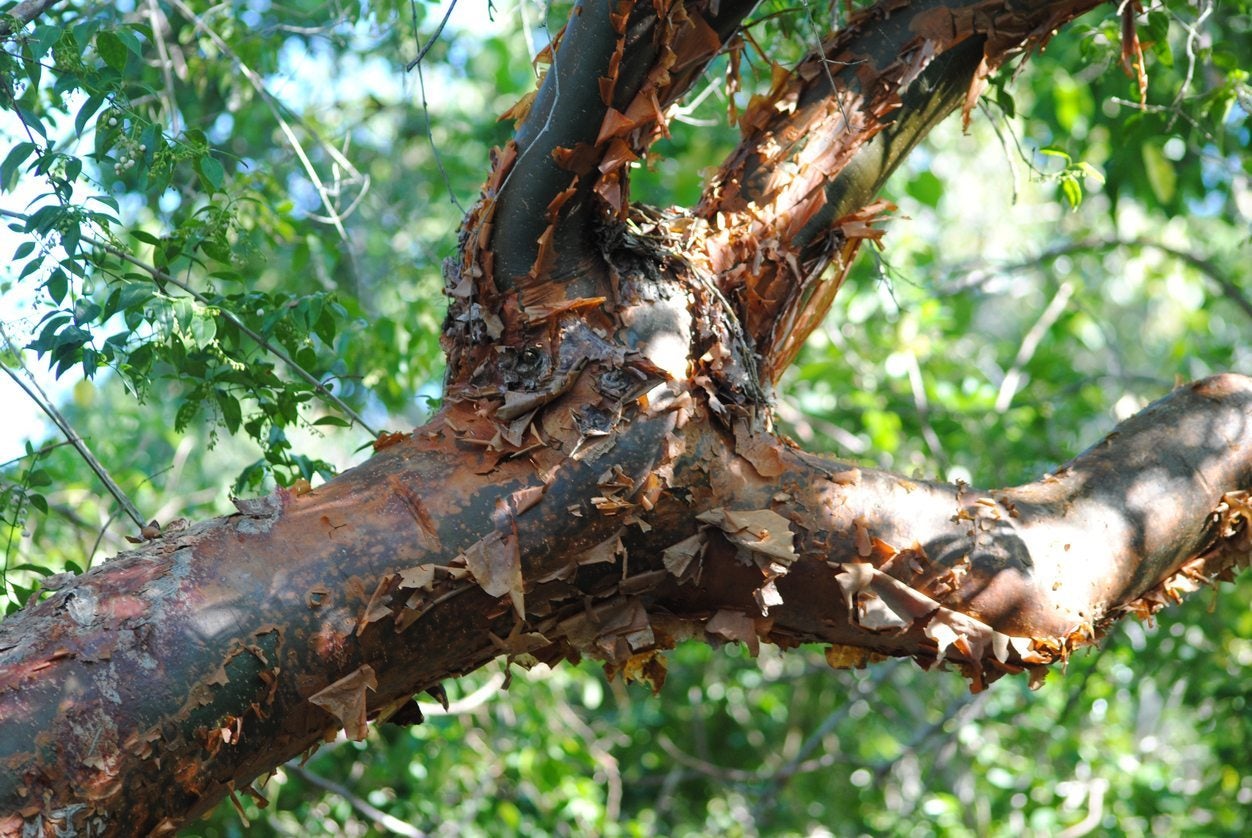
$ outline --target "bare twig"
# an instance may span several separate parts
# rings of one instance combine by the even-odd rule
[[[969,714],[976,714],[986,702],[987,692],[980,693],[964,693],[954,698],[940,718],[933,723],[918,730],[897,756],[873,766],[874,785],[880,785],[888,773],[897,765],[907,758],[919,754],[929,741],[942,733],[946,724]],[[954,737],[962,726],[956,723],[946,738]],[[908,690],[901,690],[899,695],[904,696],[908,694]]]
[[[496,191],[496,195],[503,195],[514,174],[521,168],[521,164],[529,155],[531,151],[551,128],[553,118],[557,111],[561,96],[558,59],[559,45],[553,43],[551,39],[550,12],[551,7],[550,3],[545,7],[543,27],[549,34],[549,46],[551,61],[549,73],[553,86],[553,101],[542,126],[531,142],[523,148],[519,148],[519,154]],[[549,76],[545,76],[545,84]]]
[[[83,567],[84,571],[88,569],[92,566],[95,554],[97,553],[104,538],[119,512],[115,509],[100,528],[90,550],[87,554],[84,566]]]
[[[1010,172],[1011,204],[1016,206],[1019,196],[1017,184],[1018,178],[1017,169],[1004,134],[998,121],[992,113],[985,97],[980,97],[978,104],[979,108],[987,118],[1001,146],[1002,152]],[[1023,158],[1027,164],[1034,168],[1031,161],[1025,160],[1025,156],[1014,130],[1008,119],[1007,115],[1002,113],[1006,130],[1011,137],[1019,157]]]
[[[1104,815],[1104,797],[1110,786],[1109,781],[1101,777],[1096,777],[1084,784],[1088,793],[1088,811],[1082,820],[1058,833],[1058,838],[1079,838],[1090,833],[1101,825]]]
[[[931,422],[930,409],[920,366],[915,352],[910,347],[905,352],[908,376],[915,406],[924,440],[941,469],[946,469],[947,458],[940,440]]]
[[[1029,259],[997,267],[969,267],[948,271],[949,275],[960,273],[968,274],[966,279],[939,290],[940,295],[960,293],[981,287],[996,277],[1022,270],[1036,268],[1040,264],[1078,253],[1097,252],[1119,248],[1155,249],[1186,264],[1205,276],[1217,286],[1221,293],[1252,321],[1252,299],[1216,264],[1209,258],[1150,239],[1136,238],[1089,239],[1061,244],[1043,251]]]
[[[812,731],[792,757],[777,768],[770,777],[768,789],[759,796],[761,800],[774,800],[782,788],[792,777],[801,772],[804,765],[829,734],[849,716],[857,700],[876,693],[882,684],[895,674],[904,663],[900,659],[876,665],[872,675],[858,682],[852,693],[844,698],[841,704],[837,707]]]
[[[856,455],[866,454],[870,446],[861,438],[832,422],[806,414],[786,400],[780,400],[775,408],[779,418],[793,426],[797,436],[802,442],[810,443],[819,435],[824,436],[849,453]]]
[[[295,763],[288,763],[283,769],[300,777],[308,783],[340,797],[361,814],[370,820],[373,825],[381,830],[411,838],[424,838],[425,833],[401,820],[382,811],[354,793],[345,786],[325,778]]]
[[[89,467],[114,499],[138,528],[142,529],[145,524],[133,503],[87,446],[86,442],[77,434],[64,416],[51,401],[22,361],[19,351],[13,345],[4,329],[0,325],[0,338],[12,351],[25,376],[26,381],[7,365],[0,365],[3,370],[52,421]]]
[[[487,703],[490,699],[497,695],[504,684],[506,677],[503,672],[493,673],[486,682],[471,693],[449,704],[446,710],[441,704],[418,702],[418,706],[424,717],[465,715],[471,713]]]
[[[1002,380],[994,407],[997,413],[1003,413],[1008,410],[1021,382],[1024,367],[1033,356],[1043,338],[1062,313],[1074,291],[1074,285],[1066,280],[1060,287],[1031,329],[1027,333],[1009,370]]]
[[[407,71],[417,70],[418,85],[425,125],[425,131],[434,159],[444,181],[451,202],[464,214],[466,211],[457,198],[449,176],[443,163],[442,156],[434,137],[426,91],[421,60],[438,39],[444,26],[456,5],[454,0],[437,30],[423,47],[417,32],[418,27],[416,3],[411,0],[411,6],[413,18],[414,36],[419,48],[419,56],[406,67]]]
[[[172,58],[167,48],[166,37],[170,29],[168,20],[161,11],[156,0],[148,0],[148,14],[153,33],[153,38],[158,54],[164,85],[165,101],[163,105],[168,114],[171,133],[179,134],[181,117],[178,107],[174,82]]]
[[[749,771],[718,765],[690,754],[679,748],[667,734],[659,733],[656,740],[663,750],[677,763],[687,767],[704,776],[725,782],[754,783],[766,778],[771,772],[761,769],[754,771]]]
[[[439,39],[452,13],[455,9],[457,4],[457,0],[452,0],[448,8],[433,34],[429,38],[424,46],[419,45],[419,52],[417,56],[405,66],[406,71],[410,72],[420,67],[421,63],[430,50]],[[414,22],[416,31],[416,19]]]
[[[1181,107],[1182,102],[1191,86],[1197,63],[1196,45],[1200,38],[1200,26],[1213,11],[1213,3],[1203,0],[1197,6],[1199,13],[1194,23],[1188,23],[1182,20],[1178,14],[1173,14],[1173,19],[1186,30],[1187,34],[1185,51],[1188,59],[1185,77],[1179,88],[1172,105],[1175,111],[1166,126],[1166,132],[1172,130],[1175,121],[1182,112]]]
[[[553,717],[566,724],[575,735],[582,739],[594,761],[599,764],[603,772],[606,787],[605,804],[605,819],[609,824],[618,821],[624,791],[619,762],[613,755],[600,736],[565,702],[559,702]]]

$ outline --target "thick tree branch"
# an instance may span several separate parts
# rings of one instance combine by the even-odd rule
[[[523,305],[537,305],[582,297],[604,296],[608,282],[598,251],[594,226],[606,208],[620,215],[629,203],[627,169],[666,129],[665,109],[684,94],[758,0],[738,0],[655,3],[630,0],[583,0],[558,38],[559,46],[544,53],[551,64],[536,94],[521,101],[505,115],[519,121],[515,136],[498,157],[481,204],[466,219],[465,230],[475,238],[463,265],[485,277],[477,285],[480,300],[491,300],[495,291],[518,287]]]
[[[393,443],[368,463],[313,491],[239,502],[240,514],[167,535],[84,575],[0,625],[0,791],[0,834],[54,816],[109,832],[166,831],[337,730],[363,737],[366,719],[410,718],[410,696],[498,656],[527,654],[548,662],[586,654],[658,687],[665,673],[658,652],[687,637],[781,644],[827,642],[835,665],[857,665],[881,653],[957,662],[975,683],[1061,659],[1126,610],[1145,611],[1252,558],[1247,490],[1252,487],[1252,379],[1231,375],[1200,381],[1158,402],[1051,477],[1024,487],[982,494],[966,487],[912,481],[807,455],[739,422],[729,429],[673,382],[602,436],[575,435],[509,460],[478,444],[494,426],[473,411],[451,408],[410,438]],[[588,406],[592,391],[580,385],[550,408],[545,427]]]
[[[451,410],[409,440],[396,442],[362,467],[305,495],[281,490],[268,498],[237,502],[241,513],[175,532],[93,570],[0,624],[0,834],[7,835],[26,817],[48,816],[75,801],[91,802],[88,811],[66,815],[78,824],[90,816],[128,834],[166,831],[206,810],[229,792],[344,728],[357,739],[364,735],[364,718],[401,711],[412,695],[506,653],[543,655],[552,615],[522,630],[510,598],[488,593],[469,576],[471,569],[492,591],[500,580],[553,578],[621,524],[593,513],[603,461],[540,451],[527,460],[502,462],[467,441],[484,429],[481,418]],[[613,447],[615,473],[630,484],[652,471],[670,415],[633,422]],[[529,615],[545,613],[542,598],[523,606]]]
[[[886,205],[869,203],[895,166],[936,123],[963,103],[966,115],[990,73],[1019,52],[1040,47],[1059,25],[1098,4],[1096,0],[1068,0],[1019,4],[995,0],[901,2],[885,0],[855,17],[838,33],[752,104],[740,120],[744,139],[709,185],[696,211],[698,243],[706,252],[708,267],[736,300],[746,330],[760,352],[766,379],[776,381],[827,310],[862,239],[881,236],[871,225]],[[823,281],[822,274],[833,260],[835,276]]]
[[[795,538],[795,555],[771,570],[756,557],[745,565],[745,513],[729,523],[712,520],[703,573],[716,579],[708,607],[726,607],[730,601],[751,614],[751,602],[769,598],[770,576],[782,602],[752,617],[760,634],[775,642],[816,640],[926,659],[964,638],[969,649],[948,653],[996,673],[1006,666],[1049,662],[1094,639],[1109,622],[1127,610],[1152,611],[1175,592],[1193,589],[1197,580],[1210,580],[1251,559],[1246,494],[1252,487],[1252,379],[1227,374],[1182,388],[1125,422],[1099,444],[1041,481],[1012,489],[982,491],[966,486],[916,481],[824,460],[739,432],[730,445],[711,440],[680,473],[708,473],[709,504],[725,498],[733,482],[736,510],[768,510],[747,528],[783,520]],[[1197,510],[1217,511],[1233,509],[1239,536],[1224,542],[1220,520]],[[710,591],[690,592],[677,585],[666,605],[679,612]]]

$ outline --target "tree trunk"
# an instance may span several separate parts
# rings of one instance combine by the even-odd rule
[[[445,267],[450,308],[443,339],[449,362],[444,408],[422,429],[380,438],[373,459],[326,484],[236,503],[240,513],[170,532],[75,579],[0,625],[0,834],[167,832],[340,730],[361,739],[367,720],[415,721],[413,695],[501,656],[553,663],[586,655],[659,689],[665,670],[663,651],[683,639],[826,644],[832,665],[860,665],[885,654],[959,666],[976,689],[1007,672],[1034,676],[1128,612],[1144,613],[1249,561],[1252,473],[1252,379],[1225,374],[1184,387],[1151,406],[1065,467],[1028,486],[993,491],[903,478],[807,454],[772,432],[771,387],[828,308],[860,241],[876,237],[874,192],[927,130],[958,106],[968,112],[987,74],[1096,3],[889,0],[857,16],[742,114],[743,140],[689,212],[630,205],[626,169],[665,128],[664,114],[732,38],[752,2],[583,2],[572,17],[541,88],[502,152],[463,228],[461,256]]]

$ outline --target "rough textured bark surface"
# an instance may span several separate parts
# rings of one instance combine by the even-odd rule
[[[731,38],[751,3],[586,1],[571,19],[540,91],[511,114],[521,122],[464,225],[461,256],[447,265],[446,407],[424,428],[380,437],[371,461],[318,488],[238,502],[239,514],[168,533],[87,573],[0,625],[0,834],[167,832],[341,729],[360,739],[368,721],[413,721],[412,695],[500,656],[551,662],[588,655],[659,688],[666,649],[685,638],[776,644],[827,643],[832,665],[858,665],[884,654],[959,665],[976,689],[1004,673],[1039,672],[1128,612],[1144,613],[1249,561],[1252,473],[1252,379],[1226,374],[1169,394],[1059,471],[1027,486],[993,491],[902,478],[807,454],[772,432],[770,387],[831,301],[858,241],[873,237],[874,193],[909,148],[944,115],[971,101],[986,74],[1095,3],[886,2],[857,17],[744,113],[744,139],[691,213],[630,205],[626,168],[665,128],[665,112]]]

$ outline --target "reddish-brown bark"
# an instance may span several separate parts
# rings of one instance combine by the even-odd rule
[[[1039,672],[1128,611],[1145,612],[1248,561],[1252,446],[1252,380],[1228,374],[1178,389],[1057,473],[1025,487],[993,491],[902,478],[806,454],[772,433],[768,391],[800,339],[828,306],[839,279],[815,288],[817,268],[850,255],[873,215],[873,192],[910,146],[1012,52],[1031,48],[1090,3],[885,3],[822,47],[829,56],[858,58],[854,80],[801,65],[744,115],[746,137],[691,215],[629,206],[625,164],[663,130],[663,113],[731,35],[749,4],[586,2],[567,28],[553,68],[511,143],[497,157],[482,199],[466,219],[461,258],[448,268],[446,407],[424,428],[379,440],[376,457],[319,488],[239,502],[240,513],[167,534],[74,580],[0,625],[0,834],[79,828],[102,833],[166,832],[340,729],[360,738],[367,720],[409,719],[411,696],[504,654],[553,662],[586,655],[659,687],[666,649],[683,638],[828,645],[832,665],[857,665],[881,654],[955,663],[977,688],[1006,672]],[[556,89],[597,78],[592,94]]]

